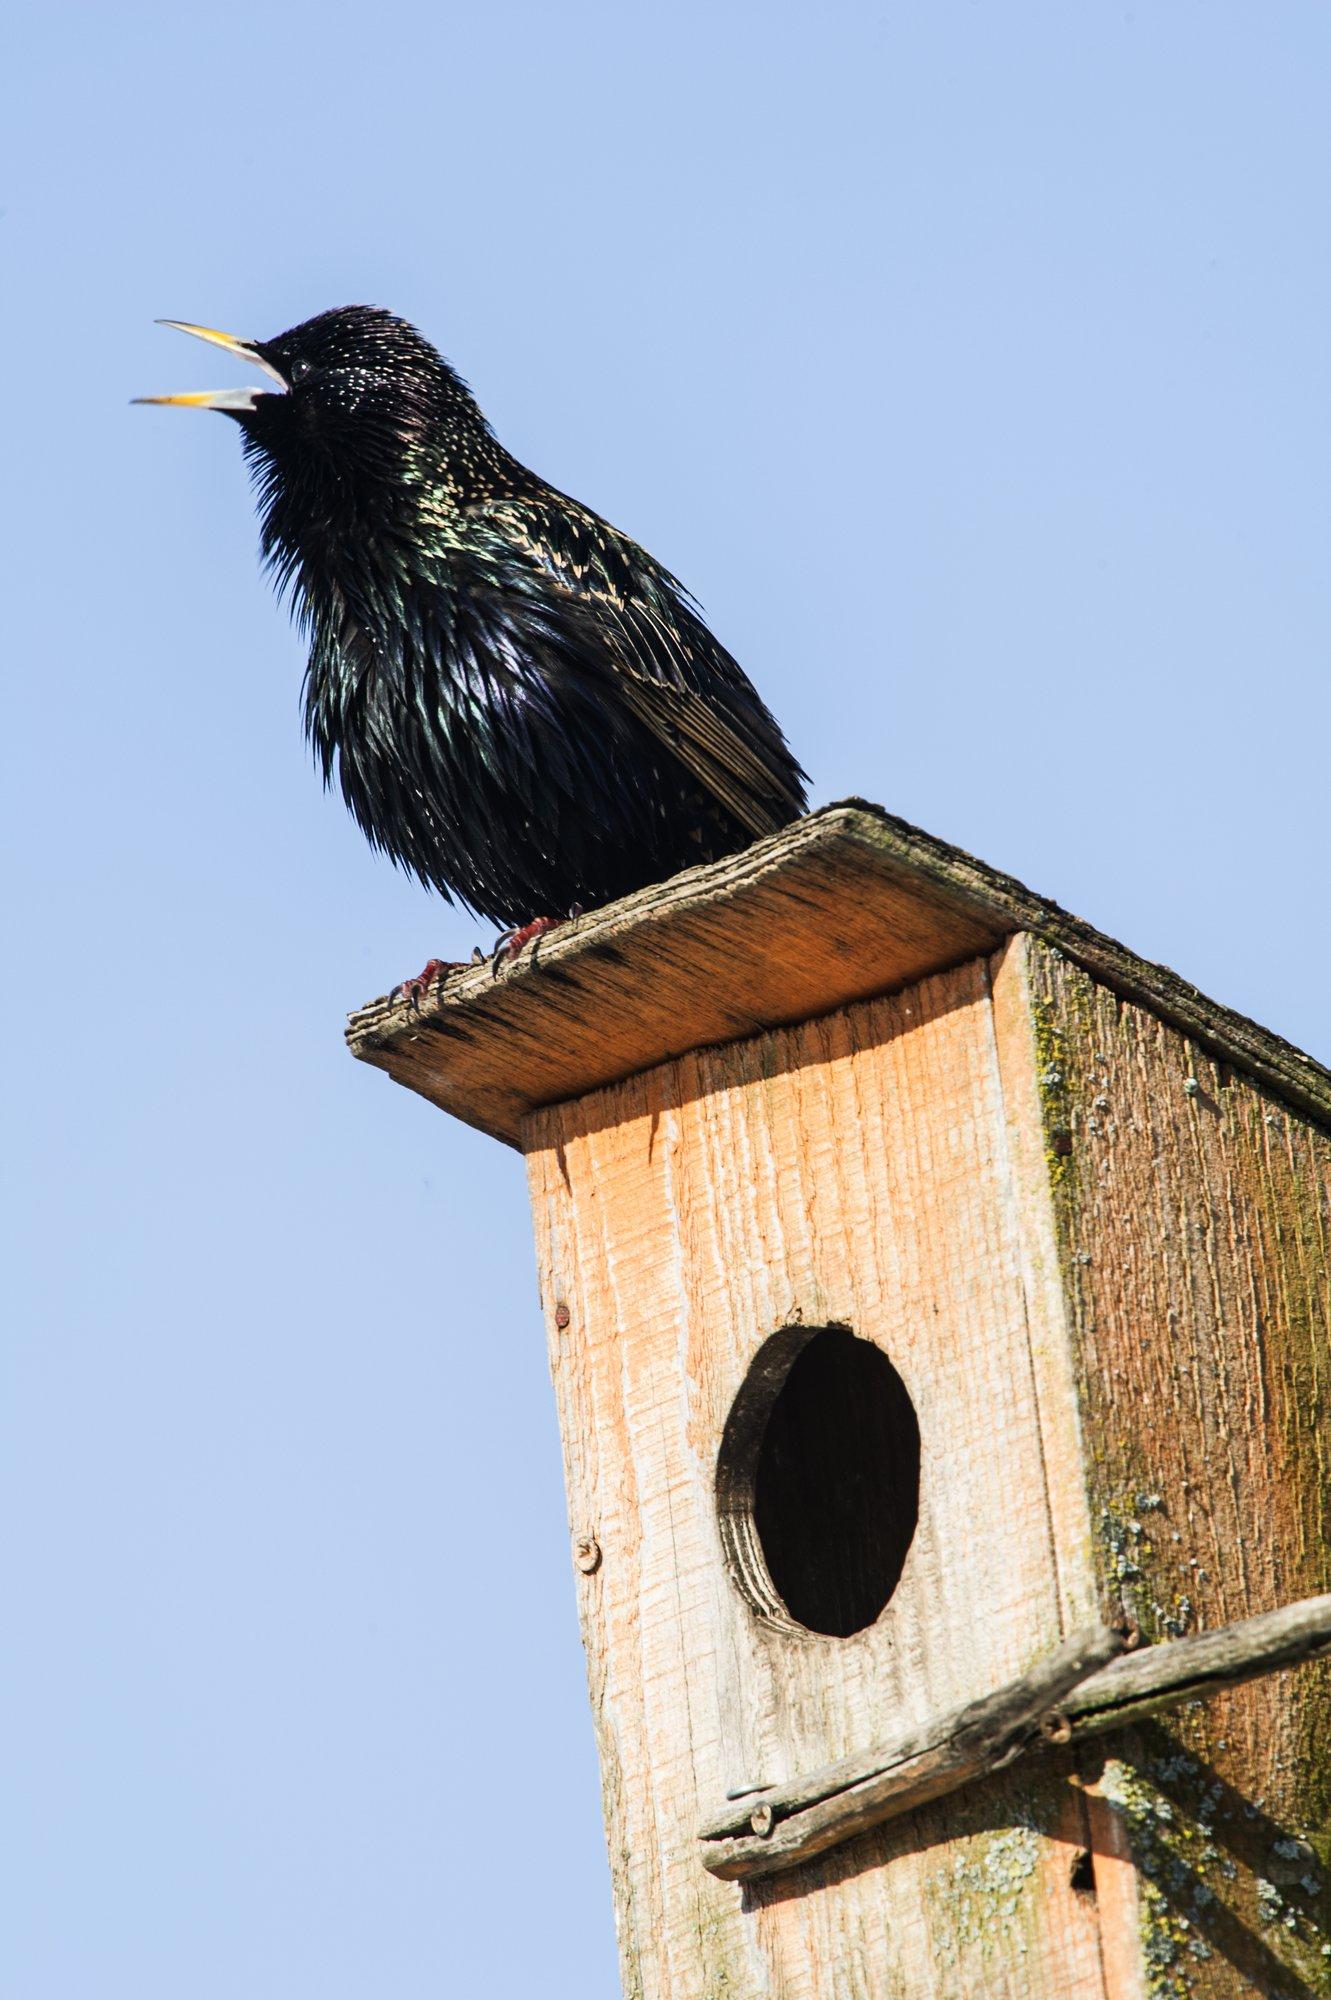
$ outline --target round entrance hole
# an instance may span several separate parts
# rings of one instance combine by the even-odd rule
[[[732,1577],[755,1611],[774,1621],[833,1636],[849,1636],[875,1622],[897,1586],[919,1517],[920,1434],[914,1406],[899,1374],[883,1350],[840,1325],[821,1328],[786,1327],[763,1343],[727,1418],[718,1461],[716,1491],[722,1540]]]

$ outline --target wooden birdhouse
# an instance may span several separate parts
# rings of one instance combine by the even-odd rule
[[[1331,1074],[1020,886],[873,808],[853,801],[821,811],[752,848],[568,924],[505,975],[459,970],[419,1006],[381,1001],[352,1019],[354,1053],[527,1157],[626,1992],[636,2000],[1146,2000],[1146,1995],[1331,1994],[1331,1680],[1313,1656],[1331,1644],[1331,1366]]]

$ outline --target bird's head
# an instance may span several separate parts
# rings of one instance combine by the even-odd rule
[[[258,437],[302,436],[334,449],[345,434],[375,426],[411,439],[456,400],[462,382],[429,342],[407,322],[377,307],[352,306],[326,311],[267,341],[250,340],[192,323],[170,320],[159,322],[218,347],[254,365],[268,380],[252,387],[137,397],[138,403],[214,410],[237,419]]]
[[[232,353],[257,368],[265,379],[253,387],[142,397],[139,402],[218,411],[238,421],[258,478],[266,548],[286,569],[309,558],[313,545],[340,523],[349,530],[401,521],[422,491],[464,498],[467,485],[499,450],[466,385],[424,337],[407,322],[377,307],[351,306],[327,311],[269,340],[247,340],[188,322],[163,322]]]

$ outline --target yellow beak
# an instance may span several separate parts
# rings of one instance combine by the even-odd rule
[[[134,403],[227,411],[252,410],[259,395],[273,392],[254,388],[236,388],[226,390],[189,392],[133,398]],[[255,344],[223,331],[191,323],[163,319],[158,322],[210,343],[249,362],[261,370],[285,391],[289,385],[280,373],[258,350]]]

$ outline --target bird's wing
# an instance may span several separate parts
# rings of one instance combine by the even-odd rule
[[[803,774],[790,753],[777,726],[742,669],[708,629],[682,585],[635,544],[579,505],[556,495],[556,501],[528,500],[493,503],[486,511],[509,548],[594,614],[607,643],[604,651],[620,701],[738,822],[756,836],[767,834],[804,810]],[[592,672],[602,667],[602,648],[585,663]]]
[[[642,617],[634,611],[613,614],[626,642],[629,663],[619,677],[620,694],[626,705],[733,816],[756,836],[772,832],[800,809],[801,802],[770,755],[765,757],[737,716],[727,714],[720,702],[654,675],[658,643],[673,651],[669,634],[659,634],[654,621],[644,633]]]

